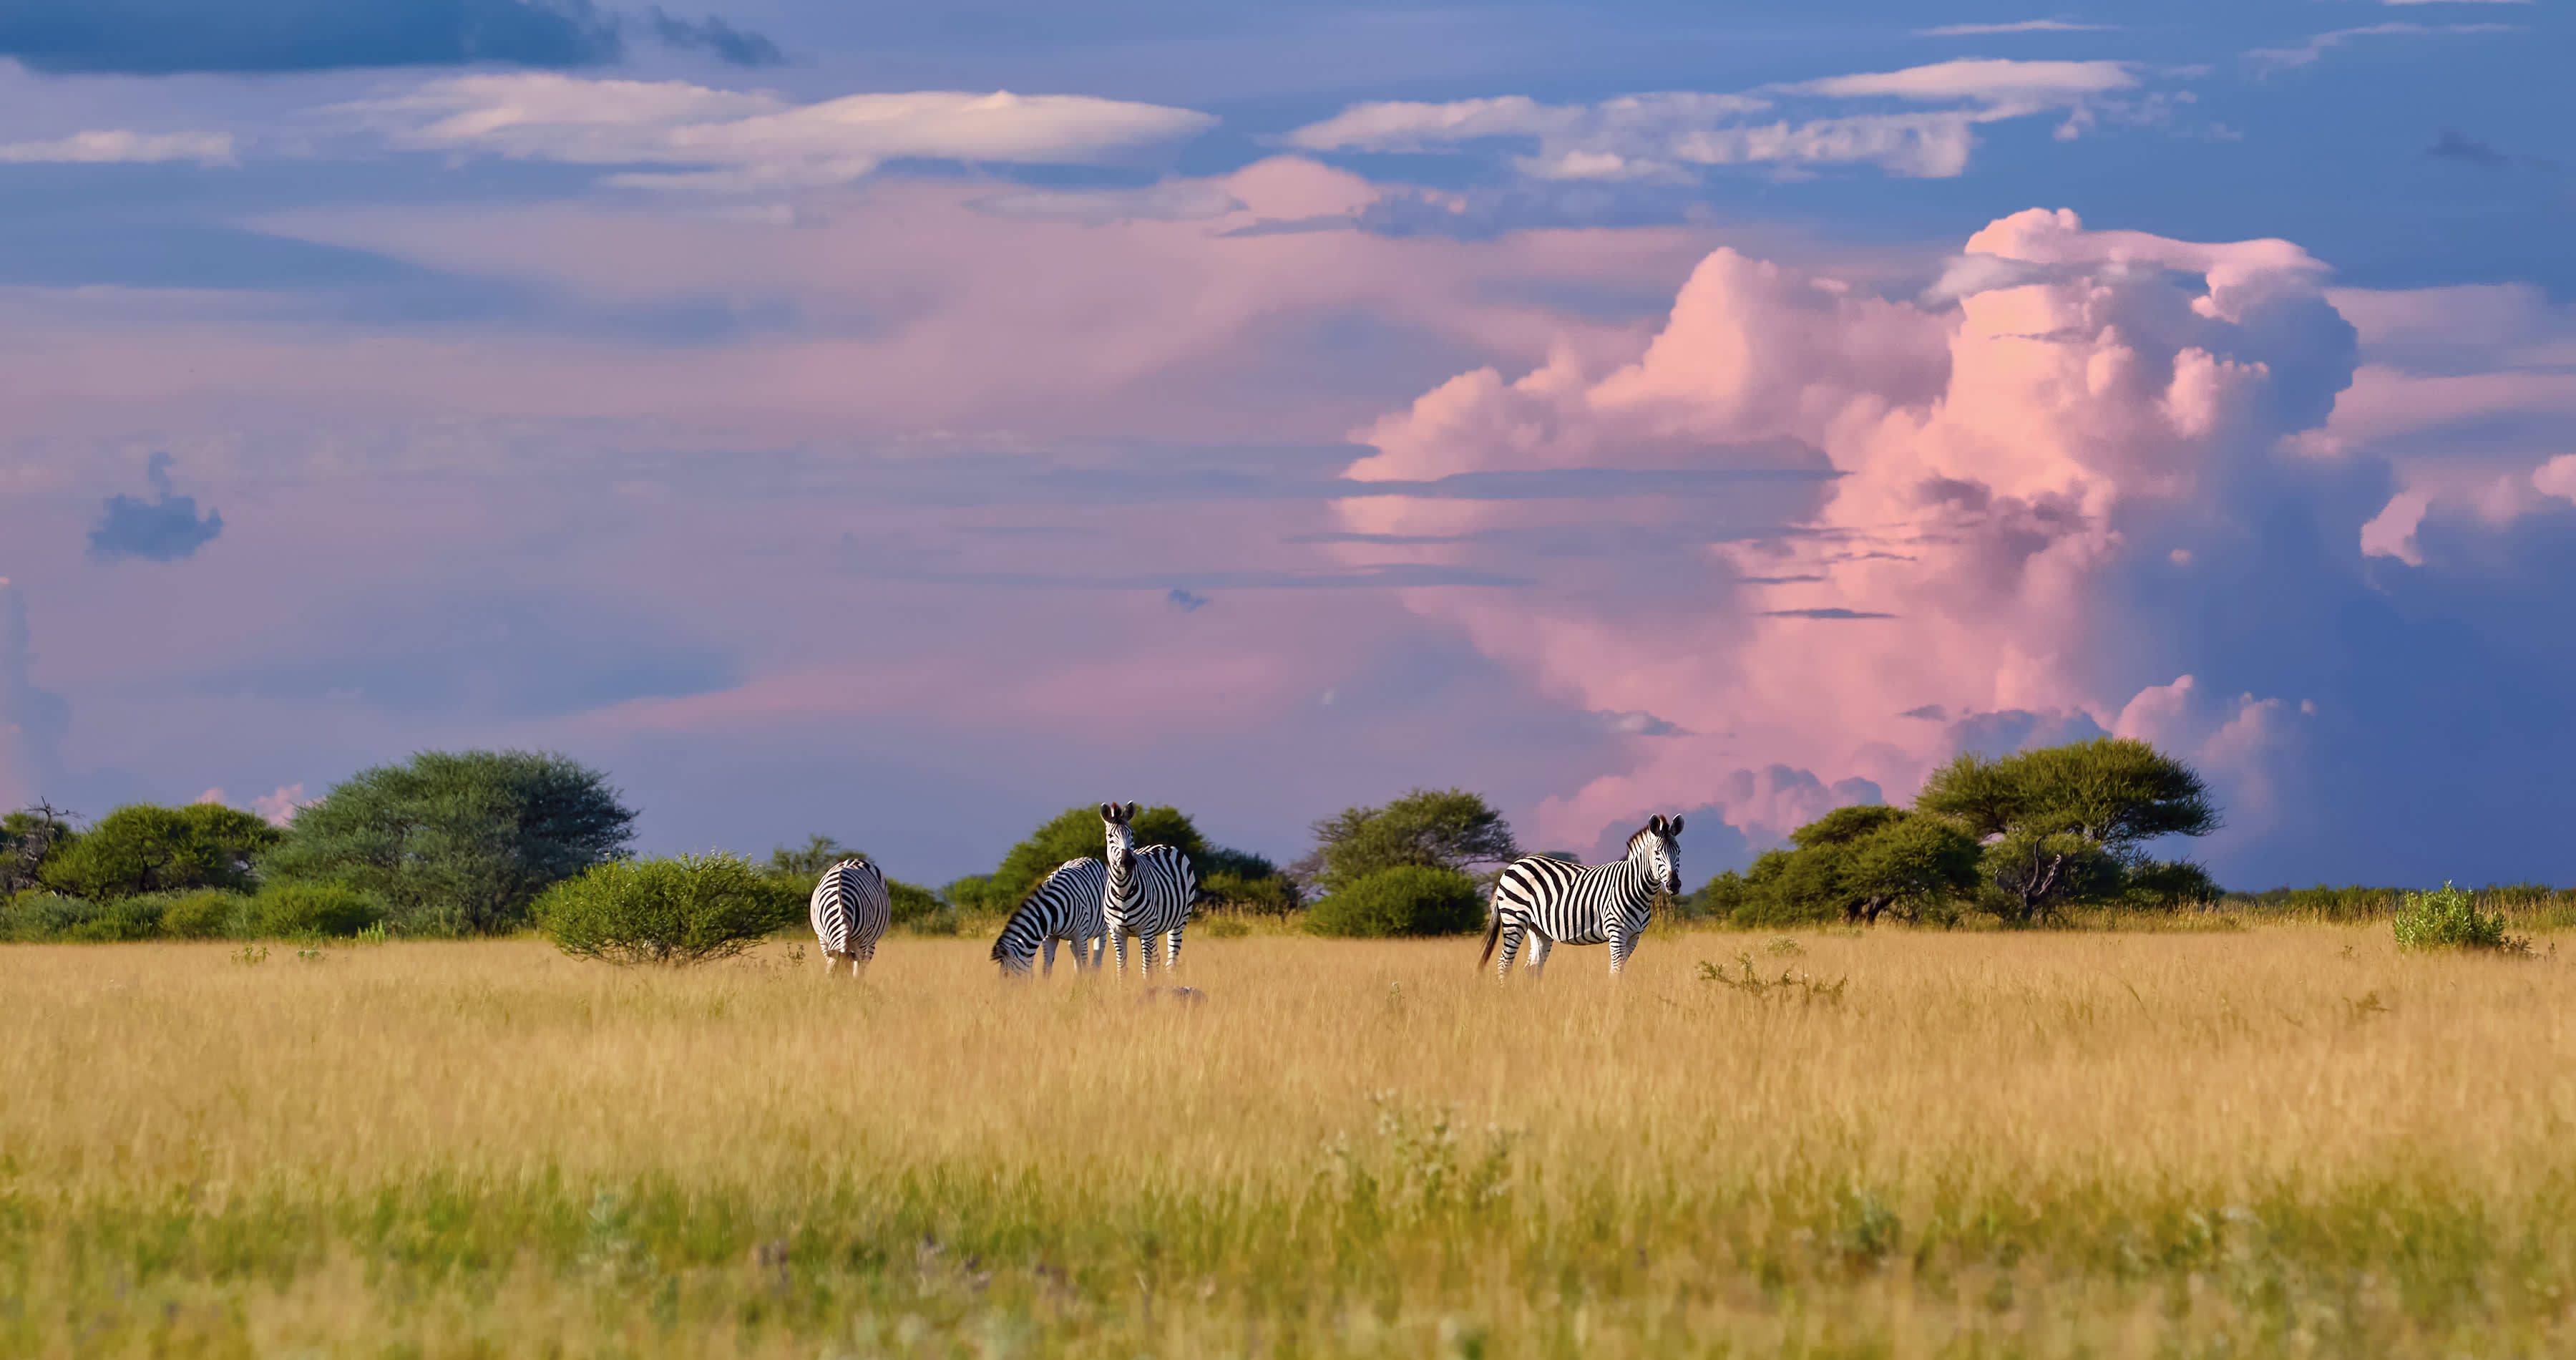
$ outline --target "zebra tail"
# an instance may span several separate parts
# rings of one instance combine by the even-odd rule
[[[1477,967],[1480,972],[1491,959],[1497,947],[1502,924],[1501,911],[1497,907],[1489,912],[1489,926],[1484,938],[1482,951]]]

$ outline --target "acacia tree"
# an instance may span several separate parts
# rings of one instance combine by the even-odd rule
[[[37,874],[45,886],[70,896],[106,903],[144,894],[211,888],[242,891],[252,886],[252,869],[257,856],[280,839],[281,832],[254,814],[215,804],[201,803],[175,807],[136,803],[115,809],[85,831],[59,841],[45,857]]]
[[[284,841],[261,861],[262,872],[280,879],[337,880],[380,895],[392,906],[391,924],[414,934],[474,934],[507,930],[526,922],[530,903],[548,887],[603,863],[626,858],[635,816],[603,774],[558,754],[514,751],[421,752],[407,763],[365,769],[297,811]]]
[[[1458,789],[1434,790],[1417,788],[1381,807],[1353,807],[1311,824],[1318,850],[1291,870],[1306,874],[1327,891],[1336,891],[1370,874],[1395,867],[1430,867],[1465,872],[1478,865],[1503,865],[1521,856],[1506,820],[1479,795]]]
[[[54,851],[68,846],[75,836],[72,814],[42,801],[0,817],[0,901],[39,885],[42,866]]]
[[[2131,876],[2154,865],[2143,847],[2162,836],[2205,836],[2223,824],[2204,782],[2189,766],[2135,739],[2106,737],[1995,758],[1965,752],[1930,776],[1914,804],[1918,810],[1953,819],[1985,845],[1983,867],[2009,920],[2025,924],[2073,904],[2106,900],[2119,895]]]

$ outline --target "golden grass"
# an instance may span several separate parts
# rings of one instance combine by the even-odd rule
[[[531,942],[385,945],[235,964],[231,944],[0,948],[0,1354],[650,1354],[1017,1353],[1772,1354],[2569,1353],[2576,1336],[2576,1004],[2558,958],[2398,957],[2383,927],[2298,926],[2223,934],[1799,935],[1657,934],[1613,985],[1601,950],[1560,950],[1543,987],[1474,973],[1474,944],[1194,938],[1183,969],[1204,1003],[1142,1002],[1137,982],[998,983],[978,941],[889,940],[864,985],[826,983],[809,948],[681,973],[613,971]],[[1699,962],[1762,977],[1841,981],[1840,994],[1705,981]]]

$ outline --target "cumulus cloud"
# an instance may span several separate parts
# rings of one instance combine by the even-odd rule
[[[397,95],[339,105],[327,110],[384,133],[395,146],[587,165],[656,165],[681,168],[611,174],[606,183],[650,189],[726,193],[780,191],[840,184],[867,176],[889,159],[910,158],[1053,165],[1131,164],[1214,127],[1215,117],[1183,109],[1090,97],[937,91],[854,95],[803,105],[766,92],[718,90],[685,82],[607,80],[534,72],[443,78]]]
[[[600,8],[588,0],[390,0],[314,5],[291,0],[239,0],[223,5],[157,3],[153,0],[16,0],[0,12],[0,52],[38,71],[167,74],[181,72],[275,72],[492,62],[543,67],[578,67],[612,63],[625,56],[628,36],[639,29],[667,46],[699,50],[736,65],[772,64],[782,57],[773,41],[715,18],[688,21],[651,8],[641,19]]]
[[[22,589],[0,577],[0,811],[18,808],[60,790],[53,788],[64,774],[63,746],[69,735],[69,705],[60,697],[36,688],[31,676],[33,658],[26,605]]]
[[[2066,113],[2076,128],[2107,98],[2140,86],[2133,66],[2124,62],[1963,59],[1887,72],[1855,74],[1771,86],[1745,93],[1674,92],[1632,95],[1588,105],[1551,105],[1518,95],[1442,103],[1386,102],[1360,104],[1288,134],[1289,144],[1312,151],[1445,152],[1491,138],[1535,143],[1535,152],[1513,161],[1522,174],[1548,180],[1671,180],[1717,166],[1763,164],[1784,168],[1865,164],[1908,177],[1951,177],[1966,169],[1980,124],[2050,112]],[[1949,109],[1791,117],[1778,108],[1786,98],[1952,104]]]
[[[2448,35],[2490,34],[2520,31],[2518,26],[2494,23],[2427,25],[2408,22],[2391,22],[2330,31],[2314,35],[2297,47],[2277,49],[2254,49],[2245,53],[2246,58],[2261,70],[2268,72],[2304,67],[2319,61],[2329,52],[2362,37],[2414,37]]]
[[[168,472],[173,460],[168,453],[154,453],[147,464],[147,477],[155,493],[149,501],[121,494],[110,496],[102,507],[99,523],[89,534],[89,555],[102,562],[128,558],[165,562],[186,559],[222,533],[223,520],[211,507],[200,517],[194,497],[176,495]]]
[[[1358,435],[1376,450],[1348,475],[1409,483],[1485,471],[1612,466],[1710,470],[1744,466],[1750,448],[1812,447],[1837,475],[1780,490],[1773,534],[1699,540],[1652,565],[1558,568],[1506,603],[1458,592],[1408,595],[1414,609],[1464,630],[1484,650],[1591,712],[1655,712],[1692,733],[1640,747],[1634,769],[1565,794],[1536,819],[1540,835],[1580,839],[1642,807],[1718,805],[1753,847],[1867,786],[1904,795],[1939,761],[1961,749],[2010,749],[2115,730],[2154,731],[2209,767],[2232,797],[2278,807],[2285,754],[2300,750],[2307,693],[2240,683],[2241,699],[2200,703],[2190,625],[2201,591],[2229,591],[2262,543],[2234,525],[2286,478],[2315,475],[2288,439],[2324,421],[2355,367],[2354,332],[2322,297],[2322,265],[2289,242],[2192,243],[2125,231],[2088,231],[2071,213],[2027,211],[1975,234],[1949,287],[1930,302],[1873,299],[1828,279],[1720,249],[1682,287],[1663,331],[1630,361],[1601,368],[1561,359],[1511,380],[1489,370],[1462,375]],[[1531,526],[1540,511],[1388,497],[1343,502],[1345,530],[1385,536],[1369,552],[1456,567],[1486,562],[1497,526]],[[2358,589],[2359,545],[2348,536],[2300,571]],[[1675,510],[1642,496],[1604,506],[1648,538]],[[2115,594],[2178,591],[2173,615],[2106,609]],[[2155,724],[2153,689],[2192,696]],[[2358,529],[2368,475],[2340,502]],[[2316,679],[2274,673],[2269,686]]]
[[[230,134],[203,132],[152,134],[123,130],[83,131],[53,140],[0,143],[0,163],[147,163],[190,161],[206,166],[235,165],[234,142]]]

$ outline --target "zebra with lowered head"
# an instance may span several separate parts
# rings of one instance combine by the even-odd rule
[[[1618,975],[1650,920],[1655,896],[1679,893],[1678,838],[1684,819],[1656,816],[1629,838],[1625,859],[1590,868],[1543,856],[1523,857],[1504,869],[1495,888],[1480,968],[1500,950],[1496,979],[1505,980],[1526,934],[1532,941],[1529,971],[1540,976],[1553,944],[1609,944],[1611,974]]]
[[[1105,931],[1103,912],[1107,873],[1102,862],[1088,857],[1068,860],[1050,873],[1012,913],[990,954],[1006,973],[1023,976],[1031,972],[1034,957],[1043,949],[1045,975],[1050,977],[1059,941],[1070,943],[1076,972],[1099,966],[1099,950]]]
[[[880,868],[861,857],[836,862],[824,872],[810,899],[810,921],[826,958],[827,978],[846,960],[851,978],[856,979],[866,967],[890,924],[890,896]]]
[[[1118,974],[1124,976],[1126,936],[1138,937],[1140,972],[1150,977],[1156,935],[1167,936],[1166,969],[1176,968],[1187,922],[1198,893],[1198,878],[1186,854],[1172,845],[1136,848],[1131,824],[1139,808],[1134,802],[1101,804],[1106,844],[1106,873],[1103,914],[1109,949],[1115,955]]]

